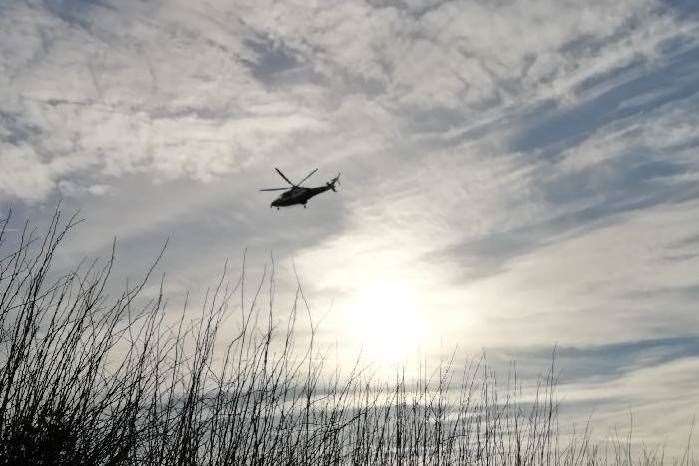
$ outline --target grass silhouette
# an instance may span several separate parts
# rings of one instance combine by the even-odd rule
[[[311,324],[311,337],[299,345],[296,334],[297,319],[305,318],[308,308],[300,286],[284,318],[277,318],[273,304],[274,276],[262,278],[254,295],[244,296],[245,271],[230,285],[226,276],[207,294],[198,317],[192,320],[186,304],[176,319],[168,312],[161,282],[160,292],[148,300],[143,292],[154,271],[113,298],[108,293],[115,255],[103,261],[82,262],[71,272],[60,274],[52,267],[56,253],[78,221],[74,215],[64,221],[58,209],[40,235],[27,222],[14,243],[6,235],[9,217],[0,223],[0,464],[6,465],[263,465],[365,465],[390,464],[423,465],[455,464],[510,465],[695,464],[689,445],[682,458],[666,459],[661,450],[633,449],[628,438],[602,444],[594,443],[589,422],[580,434],[560,435],[554,366],[541,377],[532,397],[524,398],[515,372],[502,384],[482,359],[457,368],[449,362],[411,382],[399,377],[392,381],[373,380],[359,365],[330,377],[315,343],[315,329]],[[223,340],[220,331],[232,313],[238,321],[234,335]],[[270,295],[264,306],[262,295]]]

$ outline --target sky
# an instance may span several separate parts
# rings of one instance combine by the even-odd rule
[[[244,252],[251,283],[274,258],[280,304],[293,295],[296,269],[315,314],[322,316],[321,337],[351,356],[360,347],[366,360],[388,368],[417,354],[437,360],[457,350],[460,358],[485,352],[493,362],[515,360],[526,376],[545,370],[556,345],[565,401],[581,419],[591,414],[605,424],[625,423],[631,410],[640,440],[685,441],[699,402],[699,320],[696,316],[699,282],[699,6],[693,0],[530,0],[374,1],[0,0],[0,210],[13,209],[17,218],[46,219],[60,199],[65,210],[78,209],[85,220],[59,257],[66,263],[106,254],[116,236],[121,274],[139,276],[169,237],[160,271],[168,273],[167,290],[173,297],[214,284],[227,259],[238,268]],[[296,181],[318,168],[305,185],[322,185],[341,171],[341,189],[311,199],[307,208],[269,209],[275,195],[258,189],[285,186],[274,166]]]

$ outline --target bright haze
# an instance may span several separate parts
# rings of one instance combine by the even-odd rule
[[[168,250],[159,270],[168,274],[167,289],[174,296],[214,284],[227,258],[238,268],[245,248],[250,279],[254,282],[274,256],[280,313],[293,295],[296,269],[314,312],[323,317],[319,336],[351,359],[360,348],[366,361],[388,370],[414,358],[436,361],[456,351],[455,361],[483,352],[496,363],[516,359],[525,377],[545,369],[556,344],[565,403],[583,420],[591,414],[609,424],[626,423],[632,410],[643,439],[685,440],[699,401],[699,183],[699,6],[692,0],[324,1],[48,0],[0,2],[0,198],[3,216],[11,206],[17,218],[46,219],[60,198],[64,210],[79,209],[86,222],[78,228],[60,259],[67,263],[107,254],[116,235],[121,274],[140,276],[168,237]],[[286,185],[273,169],[277,166],[294,182],[319,169],[304,185],[321,186],[341,171],[338,193],[327,191],[302,207],[269,209],[277,193],[258,190]]]

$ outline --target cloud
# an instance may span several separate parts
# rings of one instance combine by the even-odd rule
[[[103,196],[110,191],[110,187],[107,185],[100,185],[96,184],[87,186],[79,185],[73,182],[67,180],[63,180],[58,183],[58,189],[64,196],[73,197],[77,197],[87,195]]]
[[[699,334],[691,304],[696,286],[697,187],[699,10],[693,2],[642,0],[553,1],[388,1],[317,3],[277,2],[17,0],[0,6],[0,201],[28,215],[43,216],[60,196],[66,208],[78,207],[88,219],[59,259],[67,264],[83,254],[103,254],[117,235],[126,277],[170,236],[170,250],[163,264],[175,294],[213,282],[224,257],[238,258],[246,246],[252,274],[258,274],[273,251],[283,277],[295,263],[316,303],[335,302],[335,313],[349,312],[353,296],[380,281],[411,284],[435,333],[431,348],[458,343],[470,350],[486,347],[540,348],[558,341],[577,376],[600,376],[586,394],[619,406],[624,392],[607,396],[595,386],[618,390],[621,379],[637,383],[665,370],[679,377],[678,368],[694,358],[693,335]],[[309,208],[270,212],[271,194],[256,191],[280,183],[275,165],[296,179],[316,167],[320,170],[308,183],[321,184],[341,170],[343,191],[313,199]],[[327,338],[345,335],[331,315]],[[522,350],[522,357],[537,362],[540,355]]]
[[[582,346],[534,347],[489,348],[486,352],[488,359],[494,366],[503,368],[508,362],[519,360],[518,369],[523,378],[527,379],[537,375],[555,359],[555,364],[558,368],[560,383],[564,385],[573,384],[591,384],[621,380],[639,370],[656,368],[699,356],[699,336],[678,336],[662,339],[630,340],[618,343]]]
[[[596,399],[607,398],[611,401],[604,404],[604,409],[595,410],[591,415],[596,434],[601,438],[615,432],[625,436],[632,430],[632,446],[637,447],[644,445],[662,445],[670,452],[683,452],[691,438],[697,400],[699,396],[696,385],[692,379],[692,373],[696,371],[699,364],[699,359],[695,355],[675,359],[660,365],[652,364],[638,368],[625,376],[606,383],[578,383],[565,388],[561,394],[568,402],[569,409],[563,413],[565,418],[572,419],[578,418],[577,426],[581,426],[578,408],[588,406]],[[666,388],[670,386],[676,389],[670,394]]]
[[[87,170],[103,174],[103,184],[111,177],[146,171],[160,178],[188,178],[203,181],[237,172],[254,158],[259,161],[311,137],[332,141],[332,134],[343,134],[360,124],[358,115],[347,122],[341,109],[360,92],[387,115],[374,130],[380,147],[392,146],[400,151],[400,132],[451,132],[482,112],[507,115],[515,106],[575,94],[579,84],[641,57],[654,60],[655,47],[672,33],[680,35],[691,27],[656,14],[657,5],[652,1],[600,2],[581,11],[574,2],[539,1],[532,3],[510,2],[491,8],[477,2],[450,2],[415,5],[400,2],[370,5],[346,2],[336,8],[297,8],[287,4],[187,6],[176,3],[143,5],[132,1],[116,5],[100,2],[18,2],[8,8],[21,23],[5,30],[4,42],[11,58],[2,65],[12,81],[12,122],[4,125],[14,136],[28,138],[49,159],[70,157],[71,173]],[[529,130],[532,140],[562,135],[563,123],[553,129]],[[523,32],[536,24],[537,34]],[[581,115],[581,110],[573,107],[572,115]],[[596,109],[597,100],[585,104]]]
[[[0,179],[0,191],[7,193],[15,197],[31,201],[42,199],[48,195],[54,187],[55,182],[49,169],[40,159],[33,149],[26,145],[0,144],[0,165],[2,165],[3,173]]]

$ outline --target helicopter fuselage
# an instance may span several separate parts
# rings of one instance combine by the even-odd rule
[[[277,208],[290,206],[299,204],[305,206],[309,199],[333,188],[329,185],[310,188],[304,187],[294,187],[286,191],[271,203],[270,207],[277,207]]]
[[[309,199],[328,190],[336,191],[336,185],[339,181],[340,173],[323,186],[313,187],[304,187],[300,185],[318,170],[317,168],[312,171],[298,183],[294,183],[286,177],[282,171],[275,167],[275,170],[292,188],[267,188],[259,190],[261,191],[285,191],[271,203],[270,207],[280,208],[299,204],[305,207]]]

